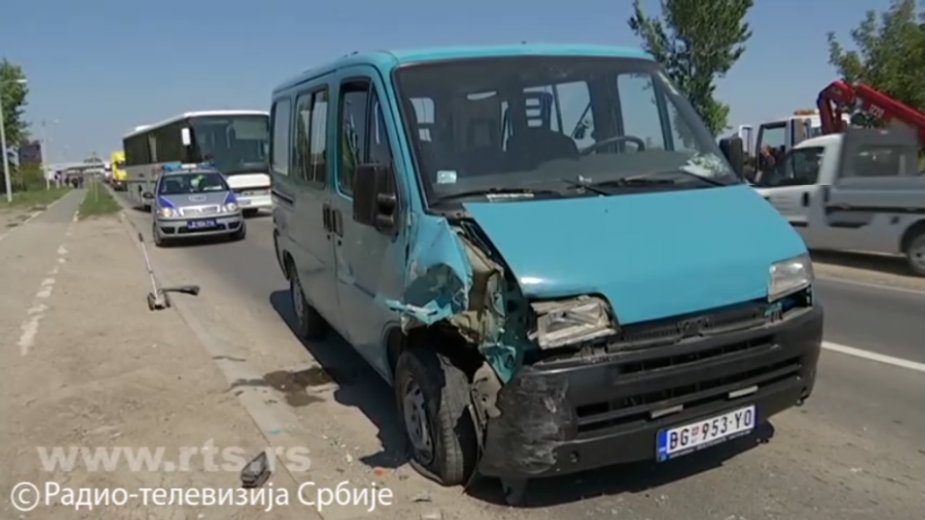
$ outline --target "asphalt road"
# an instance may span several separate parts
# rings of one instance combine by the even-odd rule
[[[479,518],[711,518],[730,520],[765,518],[891,518],[920,518],[925,506],[925,425],[925,373],[826,350],[822,354],[815,392],[805,406],[777,415],[762,435],[772,437],[768,443],[757,443],[755,438],[743,439],[665,464],[639,464],[532,483],[526,508],[515,510],[503,506],[495,482],[482,482],[459,496],[455,512],[443,517],[462,518],[462,511],[477,511]],[[269,357],[291,333],[284,320],[290,311],[285,296],[286,284],[274,260],[271,218],[261,217],[248,220],[248,238],[238,243],[212,242],[156,251],[159,262],[203,285],[203,295],[221,293],[221,306],[212,314],[220,314],[233,303],[258,318],[231,317],[224,322],[225,334],[268,338],[252,348]],[[827,310],[826,341],[919,361],[923,359],[923,298],[913,294],[825,280],[819,282],[819,295]],[[333,374],[349,366],[361,376],[337,382],[358,397],[336,417],[324,421],[344,429],[360,423],[371,430],[384,445],[401,434],[384,384],[369,370],[358,368],[363,362],[346,348],[307,348]],[[150,217],[138,211],[128,215],[140,229],[150,229]]]
[[[818,278],[816,284],[817,294],[826,312],[825,333],[826,340],[918,362],[925,362],[925,294],[909,289],[887,288],[832,278]]]

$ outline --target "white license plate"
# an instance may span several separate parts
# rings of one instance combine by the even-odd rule
[[[208,229],[216,227],[217,225],[216,221],[212,219],[207,220],[200,220],[188,221],[187,227],[192,230],[204,229]]]
[[[756,421],[756,407],[752,405],[722,414],[677,427],[660,430],[657,434],[657,461],[663,461],[701,449],[747,433],[754,429]]]

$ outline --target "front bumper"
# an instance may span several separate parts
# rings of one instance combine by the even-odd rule
[[[190,238],[223,235],[237,232],[244,224],[244,220],[240,212],[236,214],[204,218],[174,218],[168,219],[160,218],[156,219],[155,224],[163,237],[168,238]],[[189,224],[193,222],[210,221],[215,221],[216,226],[204,229],[191,228]]]
[[[794,310],[776,323],[669,345],[615,353],[594,361],[540,362],[526,366],[499,392],[498,403],[502,415],[488,421],[480,467],[481,474],[507,478],[529,478],[566,474],[615,464],[656,459],[656,433],[663,428],[677,426],[753,403],[757,406],[757,426],[767,421],[771,416],[800,403],[812,393],[822,337],[823,310],[818,306]],[[654,418],[652,412],[679,405],[684,405],[681,412]],[[731,399],[728,393],[757,385],[757,391],[745,396]]]
[[[244,210],[253,209],[253,210],[260,209],[269,209],[273,207],[273,203],[271,195],[267,194],[267,195],[252,196],[246,195],[236,194],[236,198],[239,206]]]

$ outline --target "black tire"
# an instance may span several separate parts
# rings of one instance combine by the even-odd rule
[[[404,426],[406,439],[412,452],[412,465],[423,475],[445,486],[459,485],[467,481],[474,470],[477,458],[477,441],[471,416],[467,408],[469,401],[469,380],[465,373],[453,364],[450,360],[427,347],[407,349],[400,354],[395,371],[395,388],[400,420]],[[412,437],[421,433],[411,431],[415,426],[406,411],[406,394],[411,384],[416,385],[423,397],[424,422],[428,431],[423,434],[430,437],[431,455],[417,447]]]
[[[905,253],[910,270],[915,274],[919,276],[925,276],[925,232],[921,232],[908,241]]]
[[[162,236],[157,229],[156,222],[152,226],[152,237],[156,247],[162,248],[169,246],[167,239]]]
[[[246,227],[242,221],[240,228],[230,235],[233,241],[239,241],[245,239],[246,235]]]
[[[289,264],[290,298],[294,313],[296,317],[295,330],[298,336],[301,338],[310,340],[323,338],[326,332],[326,322],[316,309],[309,304],[302,293],[301,287],[297,271],[291,264]],[[297,301],[301,301],[301,305],[297,304]]]

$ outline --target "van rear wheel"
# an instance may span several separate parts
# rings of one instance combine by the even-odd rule
[[[925,276],[925,232],[920,232],[917,236],[913,237],[909,242],[905,251],[909,267],[917,276]]]
[[[469,382],[466,374],[445,357],[428,348],[409,348],[399,355],[395,373],[395,390],[398,409],[412,453],[412,464],[422,475],[446,486],[462,484],[468,479],[474,470],[477,457],[477,444],[473,422],[467,407],[469,400]]]
[[[289,267],[290,294],[291,302],[296,319],[295,329],[297,334],[300,338],[307,339],[319,339],[323,337],[326,329],[326,324],[322,316],[306,301],[299,279],[297,270],[290,262]]]

